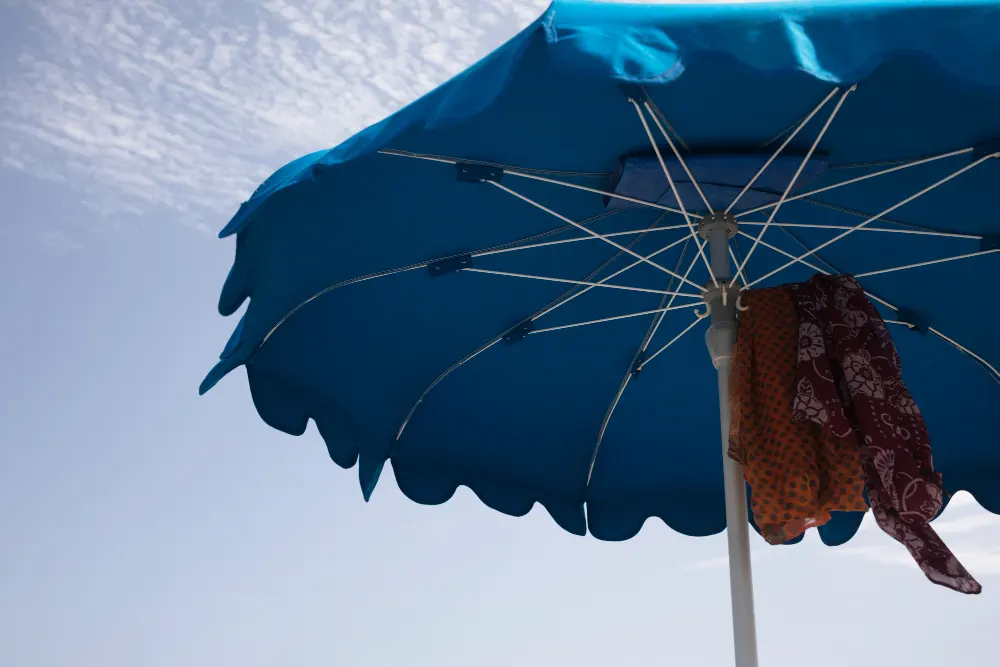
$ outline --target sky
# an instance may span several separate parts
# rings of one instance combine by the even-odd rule
[[[0,0],[0,350],[0,536],[0,664],[13,667],[264,667],[287,665],[483,667],[634,664],[731,665],[732,647],[725,535],[688,539],[653,519],[628,543],[605,543],[564,533],[538,508],[519,520],[488,510],[464,487],[445,506],[423,507],[405,500],[386,473],[370,504],[363,501],[354,474],[335,467],[314,428],[298,439],[267,428],[256,415],[241,373],[199,398],[196,387],[231,331],[232,322],[218,316],[215,301],[232,259],[233,243],[214,236],[262,178],[292,157],[339,142],[443,81],[510,37],[544,10],[544,0],[209,0]],[[894,665],[995,665],[1000,651],[1000,520],[960,493],[935,525],[986,590],[970,598],[929,584],[905,553],[867,518],[857,538],[842,548],[825,548],[814,534],[798,547],[769,547],[752,534],[761,665],[841,666],[851,660]]]

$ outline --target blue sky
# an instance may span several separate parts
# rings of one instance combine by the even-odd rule
[[[232,328],[214,309],[234,249],[213,235],[268,172],[301,153],[332,145],[426,91],[505,40],[544,9],[541,0],[300,0],[183,2],[147,0],[0,0],[0,296],[3,363],[0,379],[0,536],[0,664],[20,667],[355,665],[467,666],[657,664],[728,665],[732,662],[725,538],[686,539],[652,520],[635,540],[615,545],[564,534],[541,509],[517,520],[489,511],[464,488],[444,507],[414,506],[385,479],[369,505],[362,501],[355,474],[334,467],[314,429],[298,440],[271,430],[259,421],[240,373],[199,399],[196,387]],[[904,552],[868,521],[849,546],[829,550],[813,536],[797,548],[771,548],[753,536],[761,664],[840,666],[852,659],[894,665],[995,665],[1000,654],[1000,520],[961,493],[936,526],[986,589],[974,599],[928,584]]]

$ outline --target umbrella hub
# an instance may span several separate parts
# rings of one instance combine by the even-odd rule
[[[717,236],[713,236],[713,232],[720,233],[725,230],[725,237],[721,237],[727,241],[736,236],[739,227],[736,218],[732,213],[718,211],[705,215],[699,223],[699,232],[702,238],[712,243],[713,238],[721,238]]]

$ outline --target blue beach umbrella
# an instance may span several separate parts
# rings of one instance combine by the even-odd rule
[[[728,532],[737,665],[756,665],[745,484],[739,466],[725,457],[729,358],[743,289],[807,279],[817,273],[853,272],[891,325],[908,386],[924,413],[947,491],[967,490],[989,511],[1000,512],[1000,456],[995,416],[1000,407],[1000,318],[995,303],[1000,257],[1000,2],[864,2],[679,6],[558,2],[526,30],[451,81],[339,146],[300,158],[277,171],[244,203],[220,236],[236,236],[236,257],[219,299],[223,316],[246,310],[202,390],[244,365],[255,407],[266,424],[299,435],[313,419],[337,465],[357,468],[363,495],[370,498],[387,460],[403,493],[420,504],[443,503],[465,484],[489,507],[519,517],[539,502],[564,530],[605,540],[628,540],[651,516],[690,536]],[[863,515],[842,512],[817,531],[825,544],[841,545],[854,535]]]

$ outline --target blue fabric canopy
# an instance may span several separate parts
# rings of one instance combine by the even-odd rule
[[[463,484],[496,511],[523,516],[537,501],[565,530],[609,540],[629,539],[654,515],[688,536],[714,534],[726,528],[716,378],[694,310],[697,288],[711,280],[682,215],[666,210],[677,206],[633,101],[650,103],[645,118],[695,224],[707,210],[691,176],[715,207],[726,207],[810,111],[829,99],[740,200],[734,256],[745,258],[772,209],[798,170],[802,172],[744,269],[749,283],[888,209],[892,211],[804,259],[755,284],[802,281],[817,271],[856,273],[890,322],[908,385],[926,419],[947,491],[968,490],[987,509],[1000,513],[1000,317],[996,304],[1000,262],[1000,109],[1000,3],[903,1],[681,6],[557,2],[536,22],[471,68],[404,109],[332,149],[307,155],[276,171],[240,209],[220,236],[236,235],[236,258],[219,299],[223,316],[247,309],[201,391],[243,365],[259,416],[272,427],[298,436],[312,418],[338,466],[358,466],[362,491],[369,498],[388,459],[402,492],[418,503],[441,504]],[[844,513],[818,530],[826,544],[842,544],[856,532],[862,515]],[[663,126],[692,172],[689,177],[656,125]],[[817,189],[879,172],[878,176],[812,194]],[[957,257],[962,258],[877,274],[871,272]],[[582,230],[582,226],[627,247],[628,252]],[[954,177],[900,206],[894,206],[949,176]],[[653,262],[636,261],[669,245]],[[831,113],[823,138],[805,160]]]

